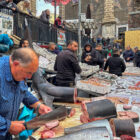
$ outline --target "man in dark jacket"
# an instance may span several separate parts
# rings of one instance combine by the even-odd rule
[[[134,63],[136,67],[140,67],[140,50],[138,50],[138,47],[135,47],[134,50],[135,54],[134,59]]]
[[[103,45],[99,44],[96,46],[97,60],[97,65],[99,65],[102,70],[104,66],[104,62],[106,61],[106,58],[105,51],[102,50],[102,46]]]
[[[126,49],[126,50],[123,54],[123,58],[124,58],[126,62],[130,62],[133,61],[134,57],[134,53],[130,47],[129,45]]]
[[[92,48],[91,44],[87,43],[84,47],[84,50],[82,54],[81,61],[83,63],[85,63],[89,65],[95,65],[93,66],[97,65],[97,55],[96,51]]]
[[[18,11],[17,5],[12,1],[14,0],[4,0],[0,2],[0,5],[5,6],[12,9],[14,11]]]
[[[57,71],[56,80],[56,85],[59,86],[71,87],[75,85],[75,73],[79,74],[81,71],[81,69],[78,63],[78,61],[74,53],[75,52],[77,51],[78,47],[78,43],[75,41],[69,41],[67,48],[67,49],[61,52],[57,55],[54,67],[54,70]]]
[[[58,28],[62,28],[61,17],[59,15],[58,18],[57,17],[54,23],[54,26]]]
[[[43,11],[40,17],[41,20],[45,23],[49,25],[50,23],[49,19],[50,21],[50,12],[47,8],[47,10]]]
[[[120,58],[120,53],[118,49],[117,49],[113,51],[113,57],[110,57],[107,61],[105,65],[104,70],[107,70],[108,66],[109,68],[109,73],[114,74],[118,76],[122,76],[122,73],[125,71],[126,67],[126,66],[122,58]]]

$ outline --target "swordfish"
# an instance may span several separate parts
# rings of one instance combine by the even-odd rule
[[[75,132],[74,133],[59,137],[48,139],[39,139],[42,140],[110,140],[110,136],[106,127],[95,127],[97,128],[91,127],[93,128],[90,128],[82,130]]]

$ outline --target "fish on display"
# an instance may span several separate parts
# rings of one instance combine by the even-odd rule
[[[38,117],[36,117],[30,121],[24,123],[25,126],[27,130],[35,129],[40,127],[44,125],[49,122],[59,120],[65,119],[66,118],[68,114],[67,113],[67,108],[64,106],[62,106],[44,115],[42,115]]]
[[[71,134],[66,135],[59,137],[49,139],[50,140],[111,140],[110,136],[106,127],[95,127],[97,128],[91,127],[93,128],[90,128],[78,131]],[[43,139],[41,139],[39,140],[43,140]],[[46,139],[44,139],[45,140],[48,140]]]
[[[92,122],[87,123],[73,127],[67,128],[64,129],[64,133],[66,134],[70,134],[81,130],[90,128],[95,127],[106,127],[107,128],[109,133],[110,133],[111,138],[113,138],[112,130],[111,130],[110,126],[109,121],[105,119],[106,120],[99,120]]]
[[[63,102],[72,103],[77,102],[77,99],[78,97],[89,98],[89,93],[85,91],[79,89],[68,87],[63,87],[55,86],[51,84],[45,80],[43,78],[41,75],[39,70],[33,75],[32,79],[33,83],[33,88],[38,91],[38,92],[41,96],[44,102],[47,103],[48,100],[57,102]],[[54,97],[54,101],[53,99]]]
[[[116,108],[114,104],[109,100],[107,99],[102,99],[104,100],[99,100],[91,102],[83,102],[81,105],[83,114],[80,117],[81,122],[84,123],[90,122],[92,121],[105,119],[114,118],[117,116]]]

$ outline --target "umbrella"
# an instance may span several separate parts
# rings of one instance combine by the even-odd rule
[[[44,0],[45,2],[49,2],[50,3],[54,6],[55,6],[55,2],[56,2],[56,6],[58,6],[60,3],[64,5],[66,5],[72,0]]]

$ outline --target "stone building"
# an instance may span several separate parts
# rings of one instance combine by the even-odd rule
[[[129,14],[129,20],[128,21],[129,25],[129,29],[132,30],[140,30],[140,0],[133,0],[130,5]]]
[[[94,19],[94,27],[91,33],[91,37],[100,35],[106,38],[108,37],[113,38],[121,38],[124,33],[124,32],[128,30],[128,14],[129,4],[129,0],[81,0],[81,13],[87,13],[87,8],[89,4],[89,8],[90,6],[91,19]],[[73,4],[71,1],[68,5],[64,6],[60,6],[60,16],[62,16],[65,21],[69,20],[78,19],[78,3]],[[62,9],[63,7],[63,11]]]

